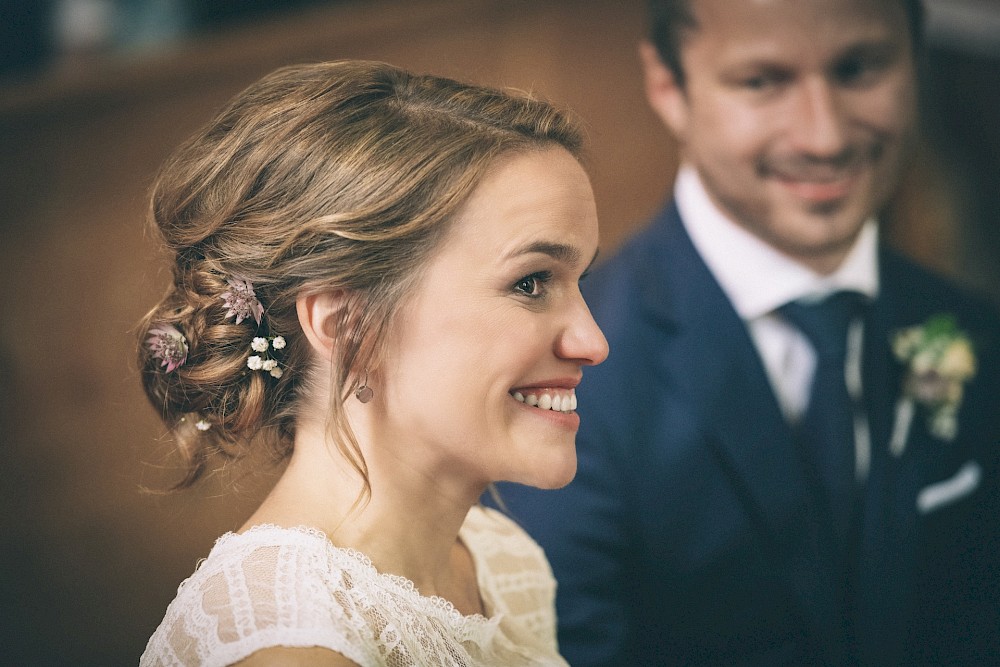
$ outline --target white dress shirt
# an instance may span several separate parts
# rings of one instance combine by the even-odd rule
[[[810,343],[800,331],[775,314],[775,310],[788,302],[801,299],[816,300],[838,290],[853,290],[874,298],[878,291],[878,235],[875,220],[868,220],[841,266],[829,275],[818,274],[774,248],[727,217],[709,197],[696,170],[688,165],[682,165],[675,184],[674,195],[684,225],[695,247],[747,327],[758,350],[783,413],[790,422],[796,421],[805,410],[816,363],[816,355]],[[848,355],[847,378],[852,394],[860,394],[860,345],[862,332],[858,321],[852,329]]]

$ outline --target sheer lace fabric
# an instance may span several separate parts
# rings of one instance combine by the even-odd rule
[[[242,534],[228,533],[219,538],[208,557],[181,586],[140,660],[140,667],[228,665],[268,646],[324,647],[340,653],[362,666],[412,667],[427,665],[462,667],[566,664],[558,655],[555,636],[554,578],[539,546],[509,519],[489,508],[473,507],[459,535],[473,556],[487,618],[480,615],[463,616],[446,599],[422,596],[408,579],[378,572],[361,552],[334,547],[321,532],[307,528],[254,527]]]

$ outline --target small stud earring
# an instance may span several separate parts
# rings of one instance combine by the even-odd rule
[[[373,397],[373,390],[367,385],[368,373],[366,369],[364,380],[357,388],[354,393],[358,401],[364,404],[369,402]]]

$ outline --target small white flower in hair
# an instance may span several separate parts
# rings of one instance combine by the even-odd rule
[[[259,370],[270,373],[273,378],[280,378],[283,372],[279,365],[277,360],[272,358],[269,353],[271,346],[276,351],[284,348],[286,343],[284,338],[280,336],[273,337],[254,337],[251,344],[252,351],[260,353],[249,357],[247,361],[247,366],[252,370]]]
[[[211,428],[211,424],[206,419],[202,418],[196,422],[195,426],[197,430],[203,432],[207,431]]]

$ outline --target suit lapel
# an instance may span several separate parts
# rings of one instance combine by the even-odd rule
[[[763,366],[747,329],[689,240],[674,206],[659,223],[664,233],[654,240],[661,246],[649,255],[658,258],[659,265],[653,269],[643,298],[646,316],[659,320],[654,328],[665,333],[663,342],[651,349],[658,349],[662,376],[681,384],[679,391],[688,398],[692,410],[700,414],[699,422],[707,429],[706,438],[776,564],[790,583],[788,597],[791,608],[799,613],[814,642],[821,644],[825,654],[838,645],[837,638],[825,635],[830,618],[839,618],[831,519],[814,472],[802,457],[785,422]]]

